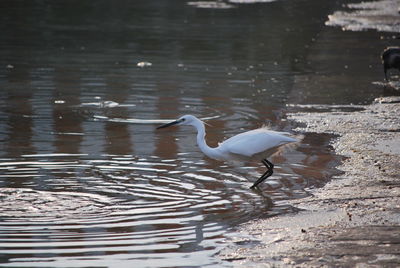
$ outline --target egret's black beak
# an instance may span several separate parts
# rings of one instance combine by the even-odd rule
[[[156,128],[157,129],[165,128],[170,126],[178,124],[182,122],[181,120],[177,120],[169,123],[167,123]]]

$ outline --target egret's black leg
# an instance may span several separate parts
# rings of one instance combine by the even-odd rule
[[[269,161],[266,159],[262,160],[262,162],[267,168],[267,171],[258,179],[257,180],[250,188],[254,188],[255,187],[269,177],[273,174],[273,169],[274,165]]]
[[[271,169],[271,172],[273,170],[274,166],[271,162],[266,159],[263,159],[262,162],[268,169]]]
[[[261,177],[257,179],[257,181],[249,188],[253,189],[254,188],[263,181],[267,178],[272,175],[271,171],[269,170],[267,170]]]

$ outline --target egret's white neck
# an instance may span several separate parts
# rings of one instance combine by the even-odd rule
[[[200,120],[198,119],[191,123],[197,130],[197,142],[200,149],[204,154],[211,158],[215,159],[219,159],[220,154],[216,148],[212,148],[207,145],[205,139],[205,128],[204,123]]]

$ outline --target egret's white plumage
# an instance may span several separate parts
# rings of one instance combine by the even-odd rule
[[[290,137],[284,135],[289,133],[271,131],[266,128],[257,129],[245,132],[232,137],[219,144],[218,148],[223,151],[226,151],[230,153],[242,155],[247,157],[251,157],[258,154],[271,149],[291,142],[295,142],[296,140]]]
[[[211,158],[218,160],[243,160],[256,159],[261,160],[268,170],[253,184],[251,188],[256,186],[268,177],[272,175],[273,171],[273,164],[266,159],[268,157],[275,152],[281,146],[290,143],[297,142],[297,140],[291,137],[287,136],[290,133],[272,131],[265,128],[261,128],[245,132],[234,136],[224,141],[214,148],[208,146],[205,141],[205,127],[203,122],[194,116],[190,115],[184,115],[175,121],[163,125],[157,128],[163,128],[174,125],[189,125],[194,126],[197,130],[197,142],[200,149],[204,154]]]

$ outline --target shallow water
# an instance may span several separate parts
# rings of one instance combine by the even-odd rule
[[[344,104],[337,109],[347,109],[351,103],[366,103],[385,92],[374,82],[382,80],[379,59],[381,41],[376,33],[360,33],[355,37],[338,29],[323,26],[327,15],[334,7],[318,1],[283,1],[239,5],[229,1],[230,8],[201,7],[182,1],[173,4],[163,1],[108,2],[104,1],[3,1],[7,8],[0,9],[0,28],[4,36],[0,39],[0,144],[0,266],[17,267],[147,267],[230,266],[214,256],[223,245],[224,238],[230,228],[254,218],[271,216],[296,211],[284,201],[307,196],[308,189],[322,185],[336,172],[334,167],[339,160],[329,149],[329,135],[307,134],[299,146],[272,159],[276,166],[274,175],[260,186],[260,191],[252,191],[248,188],[263,171],[261,163],[251,163],[235,166],[207,159],[197,148],[193,128],[183,127],[155,131],[157,125],[187,113],[194,114],[208,121],[207,142],[213,146],[226,137],[266,124],[277,130],[290,131],[294,124],[285,120],[285,114],[304,108],[303,103]],[[355,55],[355,61],[349,61],[348,55]]]

